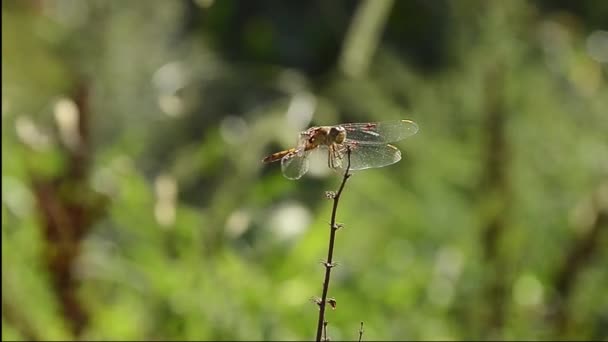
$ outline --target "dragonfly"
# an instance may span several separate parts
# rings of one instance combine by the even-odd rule
[[[326,151],[328,167],[334,170],[345,170],[348,165],[348,150],[350,150],[350,166],[347,171],[353,171],[387,166],[395,163],[402,159],[400,150],[389,143],[402,140],[418,133],[418,125],[412,120],[393,120],[388,121],[363,123],[346,123],[330,126],[319,126],[311,127],[304,131],[300,132],[296,147],[277,152],[269,155],[263,159],[263,163],[271,163],[281,161],[282,172],[285,177],[292,180],[296,180],[302,177],[309,169],[309,155],[316,151]]]

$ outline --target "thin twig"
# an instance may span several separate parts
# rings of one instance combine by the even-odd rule
[[[322,296],[319,305],[319,314],[316,337],[316,341],[321,341],[321,339],[325,322],[325,311],[329,286],[331,270],[336,264],[332,263],[336,231],[342,226],[336,223],[336,216],[339,200],[347,180],[351,176],[350,172],[351,160],[351,152],[350,147],[347,147],[347,151],[348,163],[339,189],[332,197],[334,201],[331,217],[330,228],[330,235],[327,260],[324,264],[325,268],[325,279],[324,277]]]
[[[360,324],[359,337],[358,342],[361,342],[363,333],[364,332],[363,329],[363,324],[364,324],[362,320]]]

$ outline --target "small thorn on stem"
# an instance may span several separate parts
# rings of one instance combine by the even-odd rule
[[[321,261],[320,263],[326,267],[327,268],[332,268],[336,266],[338,266],[339,263],[338,262],[328,263],[330,262]]]
[[[340,223],[337,223],[333,225],[332,228],[338,230],[336,229],[344,228],[344,224]]]
[[[337,302],[335,298],[328,298],[327,303],[331,306],[333,310],[335,310],[337,305]]]

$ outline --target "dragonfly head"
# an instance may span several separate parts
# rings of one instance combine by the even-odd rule
[[[331,142],[334,142],[339,144],[343,143],[346,137],[346,132],[345,128],[340,126],[335,126],[337,127],[332,127],[329,132],[329,137]]]

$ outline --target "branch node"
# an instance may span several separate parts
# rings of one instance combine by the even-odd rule
[[[310,301],[318,306],[321,306],[322,301],[321,298],[314,296],[312,297],[311,297]]]
[[[361,342],[362,336],[364,332],[363,327],[364,323],[362,320],[360,323],[359,336],[359,337],[358,341]]]
[[[336,192],[334,191],[326,191],[325,194],[325,198],[328,199],[335,199],[336,197]]]
[[[330,263],[328,262],[326,262],[324,263],[325,267],[330,268],[332,268],[338,265],[338,262],[334,262]]]
[[[328,321],[324,321],[323,324],[323,338],[320,340],[325,341],[330,341],[330,338],[327,337],[327,329]]]
[[[332,227],[333,229],[337,229],[336,230],[344,227],[344,224],[340,223],[335,223]]]

